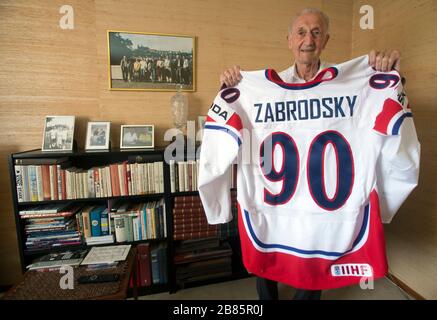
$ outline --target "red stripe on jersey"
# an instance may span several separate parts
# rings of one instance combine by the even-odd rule
[[[305,258],[280,252],[262,252],[254,247],[244,224],[244,216],[238,203],[238,215],[239,219],[238,224],[244,265],[248,271],[258,276],[290,285],[296,288],[311,290],[323,290],[337,288],[360,283],[362,278],[358,276],[333,276],[331,272],[331,266],[340,264],[367,264],[371,266],[373,273],[373,279],[377,279],[385,276],[388,270],[388,266],[386,257],[384,233],[381,221],[378,194],[373,190],[370,195],[370,219],[368,229],[369,233],[365,242],[358,250],[347,254],[335,260],[319,258]]]
[[[374,127],[373,129],[383,134],[387,135],[388,124],[395,115],[397,113],[402,110],[402,106],[399,103],[392,99],[386,99],[383,106],[382,110],[378,115],[376,118]]]
[[[237,113],[234,113],[231,117],[226,123],[228,125],[234,128],[238,131],[240,131],[243,127],[241,119]]]
[[[215,120],[208,115],[205,122],[217,122]]]

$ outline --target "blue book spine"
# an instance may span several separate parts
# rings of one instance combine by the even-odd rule
[[[108,211],[106,208],[101,214],[100,220],[101,230],[101,235],[108,235],[109,233],[108,213]]]
[[[97,236],[101,236],[101,211],[95,209],[90,212],[91,230],[91,236],[95,237]]]
[[[159,249],[155,248],[151,250],[151,259],[152,279],[152,283],[155,284],[160,283],[160,271],[158,255],[158,250]]]
[[[143,238],[144,240],[149,239],[148,226],[146,225],[148,225],[146,209],[147,205],[145,205],[142,212],[140,213],[143,215],[144,227],[144,236]]]
[[[161,246],[159,250],[159,256],[160,276],[160,283],[166,283],[168,282],[167,273],[167,251],[165,246]]]

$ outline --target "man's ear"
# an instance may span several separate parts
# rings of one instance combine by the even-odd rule
[[[292,49],[291,34],[292,33],[288,33],[287,36],[287,41],[289,50],[290,49]]]
[[[324,42],[323,48],[323,50],[326,46],[330,37],[328,33],[326,36],[325,44]]]

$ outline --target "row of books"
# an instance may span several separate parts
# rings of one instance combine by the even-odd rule
[[[113,204],[110,208],[103,206],[85,206],[76,216],[77,223],[83,241],[88,245],[92,245],[116,242],[120,243],[163,238],[167,236],[167,228],[164,198],[158,201],[135,203],[124,201]]]
[[[229,244],[225,241],[221,241],[216,238],[203,238],[205,239],[188,240],[182,241],[176,246],[174,260],[176,267],[176,282],[178,286],[183,288],[186,285],[194,282],[229,276],[232,274],[232,250]]]
[[[136,281],[138,287],[147,287],[153,284],[164,284],[168,282],[167,254],[167,246],[163,243],[152,245],[148,243],[137,244],[137,266],[136,279],[131,278],[130,286],[133,287],[133,281]]]
[[[161,200],[144,203],[138,203],[122,202],[113,206],[110,210],[110,230],[115,236],[115,242],[128,242],[152,239],[167,238],[167,227],[165,203],[164,199]]]
[[[181,161],[170,160],[169,163],[170,173],[171,193],[178,192],[197,191],[198,189],[199,160],[195,160]],[[231,183],[231,188],[236,188],[237,176],[237,164],[233,164],[229,171],[229,176]]]
[[[184,240],[211,237],[225,238],[230,236],[234,236],[238,235],[237,216],[237,209],[236,192],[231,190],[231,206],[234,219],[233,219],[228,223],[217,225],[210,225],[207,220],[201,200],[199,196],[179,196],[174,198],[173,215],[173,227],[174,225],[173,236],[173,240]]]
[[[34,208],[24,209],[19,212],[20,218],[25,220],[24,229],[26,240],[25,244],[26,250],[30,251],[50,249],[50,248],[71,245],[76,245],[83,244],[75,215],[81,210],[82,204],[68,203],[66,204],[61,204],[41,206]]]
[[[126,260],[131,248],[131,245],[118,245],[114,246],[104,246],[94,247],[90,249],[79,249],[54,252],[50,252],[33,260],[26,268],[30,270],[49,271],[54,271],[64,266],[87,266],[87,270],[91,270],[93,271],[105,269],[111,269],[117,267],[118,262]]]
[[[18,202],[26,202],[106,197],[164,193],[163,162],[139,163],[131,163],[125,162],[84,169],[73,167],[67,157],[42,164],[29,164],[24,160],[35,161],[35,159],[24,159],[16,160],[15,169],[15,174]]]
[[[91,245],[118,242],[120,243],[163,238],[167,237],[167,226],[165,210],[165,200],[142,203],[118,202],[109,207],[98,205],[93,206],[72,202],[60,204],[47,204],[26,208],[19,211],[20,218],[25,220],[24,229],[26,236],[26,249],[30,251],[48,249],[55,247],[67,245],[77,245],[85,243]]]
[[[171,192],[197,191],[198,180],[199,160],[180,161],[170,160],[169,162],[170,174]]]
[[[173,240],[183,240],[217,236],[218,229],[217,225],[209,225],[207,221],[203,206],[199,196],[179,196],[174,198],[173,215],[173,227],[174,225],[173,236]]]

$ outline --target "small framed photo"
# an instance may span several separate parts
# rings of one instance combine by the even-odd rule
[[[129,148],[154,148],[154,125],[122,125],[121,128],[120,145],[120,149]]]
[[[42,151],[73,151],[74,132],[75,120],[75,116],[46,116],[43,136]]]
[[[109,149],[110,131],[110,122],[88,122],[86,140],[86,150],[104,150]]]

